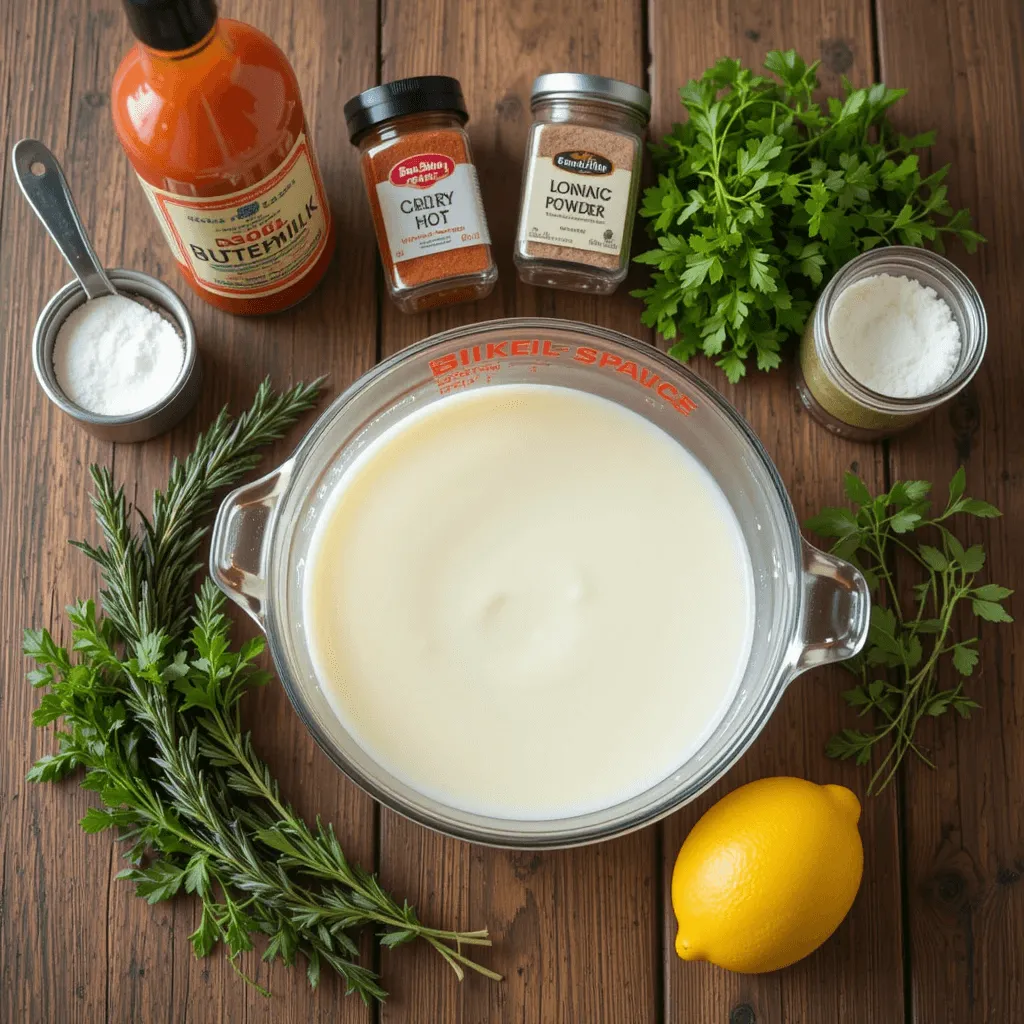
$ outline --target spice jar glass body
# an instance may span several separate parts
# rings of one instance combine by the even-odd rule
[[[841,268],[822,292],[806,324],[801,341],[796,387],[802,402],[816,420],[837,436],[867,441],[889,436],[912,426],[963,389],[978,370],[987,344],[987,321],[981,298],[967,276],[948,260],[928,250],[906,246],[888,246],[865,252]],[[867,277],[883,275],[908,277],[933,290],[947,305],[958,326],[961,343],[959,358],[951,376],[934,392],[912,398],[892,398],[866,387],[847,370],[837,356],[829,331],[829,318],[842,291]]]
[[[363,175],[370,203],[389,294],[402,311],[412,313],[440,306],[484,298],[493,289],[497,275],[463,116],[454,111],[428,111],[399,116],[365,130],[355,141],[361,153]],[[417,168],[440,164],[440,169],[423,171],[430,180],[418,185]]]
[[[555,95],[536,97],[532,105],[534,117],[528,140],[514,259],[519,277],[528,284],[610,295],[626,277],[642,162],[642,139],[649,115],[640,109],[588,96]]]

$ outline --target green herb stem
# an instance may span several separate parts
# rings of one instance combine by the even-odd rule
[[[968,210],[955,211],[946,199],[945,168],[923,177],[917,152],[933,144],[933,133],[909,139],[897,134],[886,113],[904,94],[878,83],[858,90],[844,81],[842,97],[820,105],[813,101],[818,63],[806,64],[793,50],[768,52],[764,65],[774,77],[759,76],[732,59],[722,59],[679,92],[688,118],[653,148],[659,180],[645,191],[640,213],[656,246],[636,258],[653,269],[650,286],[632,293],[646,302],[642,320],[671,343],[670,354],[682,362],[700,352],[713,359],[734,384],[743,376],[751,356],[763,371],[779,366],[781,346],[802,331],[816,296],[835,271],[858,254],[880,244],[931,245],[941,250],[944,236],[957,236],[971,252],[983,238],[971,229]]]
[[[845,664],[859,682],[842,696],[861,715],[873,714],[879,723],[871,730],[844,729],[830,740],[825,751],[835,758],[854,758],[858,764],[868,764],[877,750],[881,753],[868,785],[868,793],[877,793],[891,782],[909,752],[931,767],[935,766],[915,737],[925,717],[938,717],[953,709],[965,719],[980,705],[963,695],[964,683],[978,665],[977,637],[954,638],[955,611],[968,600],[976,617],[995,623],[1013,621],[1001,604],[1013,591],[994,584],[976,585],[977,574],[984,567],[985,555],[980,545],[965,548],[943,524],[958,514],[991,519],[1000,513],[989,503],[964,496],[965,474],[961,468],[950,483],[948,500],[943,511],[932,517],[928,497],[932,485],[924,481],[897,482],[887,493],[873,497],[858,476],[846,474],[845,488],[854,508],[826,508],[806,525],[815,532],[835,539],[831,550],[862,568],[875,598],[866,650]],[[955,686],[939,689],[941,674],[947,664],[961,677]],[[908,538],[923,531],[938,537],[939,546],[921,543],[914,547]],[[910,589],[901,572],[908,567],[925,578]],[[902,601],[898,579],[915,597]]]
[[[77,544],[102,569],[104,617],[98,617],[90,600],[68,608],[75,659],[43,630],[25,631],[25,653],[37,661],[29,681],[46,691],[32,719],[40,727],[62,719],[58,752],[40,759],[28,774],[31,781],[56,781],[84,767],[83,787],[98,791],[106,808],[91,808],[81,823],[88,832],[115,828],[127,845],[128,877],[149,902],[171,898],[183,889],[202,900],[202,920],[190,939],[197,957],[223,942],[239,975],[238,956],[252,949],[254,933],[269,936],[264,959],[293,964],[298,953],[306,957],[309,982],[316,986],[324,963],[366,1001],[386,997],[373,971],[358,964],[359,950],[350,934],[365,926],[380,928],[379,941],[390,948],[422,938],[463,978],[463,966],[495,979],[498,975],[468,958],[462,948],[490,945],[486,931],[457,932],[425,927],[407,903],[399,905],[370,874],[347,861],[331,827],[318,821],[315,834],[280,796],[278,786],[243,730],[239,705],[245,692],[269,678],[253,664],[265,647],[259,638],[232,652],[222,597],[208,578],[195,598],[192,582],[216,493],[256,466],[260,449],[282,434],[317,398],[319,381],[276,395],[265,380],[249,409],[234,420],[223,410],[184,462],[173,462],[166,491],[156,492],[151,521],[132,509],[106,469],[91,467],[95,488],[91,501],[104,538],[103,545]],[[141,534],[132,529],[132,513],[140,515]]]

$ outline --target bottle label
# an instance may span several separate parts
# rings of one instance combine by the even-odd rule
[[[165,236],[184,272],[203,288],[222,296],[254,298],[274,294],[294,284],[314,266],[327,244],[330,215],[320,177],[305,134],[300,134],[286,160],[269,175],[248,189],[212,197],[190,197],[162,190],[139,178]]]
[[[532,159],[527,181],[519,230],[521,242],[534,242],[618,256],[623,246],[631,188],[632,171],[631,166],[617,166],[614,161],[595,149],[573,149],[542,156],[536,153]],[[615,141],[607,149],[623,149],[623,136],[597,129],[588,129],[586,133],[599,143],[601,136],[608,135]]]
[[[392,166],[387,179],[377,184],[376,189],[391,258],[394,263],[443,251],[490,243],[475,169],[471,163],[457,163],[448,155],[426,152],[405,158]]]

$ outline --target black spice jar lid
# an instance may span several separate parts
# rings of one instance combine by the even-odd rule
[[[348,101],[344,107],[344,114],[351,142],[355,142],[358,136],[370,128],[399,116],[438,111],[449,111],[455,114],[465,123],[469,117],[460,83],[457,79],[448,76],[430,75],[402,79],[365,90]]]

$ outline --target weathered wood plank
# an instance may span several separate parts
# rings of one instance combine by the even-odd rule
[[[82,474],[88,461],[110,458],[111,446],[91,440],[51,406],[36,383],[30,362],[33,323],[48,298],[70,276],[10,175],[8,155],[14,140],[37,133],[64,159],[76,117],[74,71],[84,30],[72,3],[6,6],[0,14],[0,68],[4,101],[0,106],[2,205],[0,209],[0,306],[4,399],[0,413],[0,455],[5,477],[0,500],[5,528],[0,533],[0,565],[5,585],[2,607],[3,689],[0,707],[3,753],[0,759],[0,836],[2,875],[0,894],[0,1020],[53,1020],[65,1013],[82,1021],[103,1019],[105,1012],[105,923],[94,910],[105,903],[110,874],[109,845],[95,846],[76,826],[90,799],[71,788],[36,787],[23,780],[34,759],[53,749],[51,739],[30,726],[30,714],[38,699],[25,680],[20,640],[24,626],[60,621],[63,605],[92,581],[92,572],[66,543],[69,534],[81,534],[90,518]],[[101,192],[94,180],[83,174],[78,180],[80,208],[95,215]],[[97,244],[109,243],[111,224],[96,224]]]
[[[489,927],[496,945],[484,959],[507,978],[500,986],[471,975],[461,986],[427,950],[385,956],[386,972],[395,994],[380,1014],[382,1022],[574,1021],[640,1024],[657,1018],[656,835],[653,829],[602,846],[565,853],[519,854],[491,850],[446,840],[385,811],[382,815],[381,872],[386,883],[413,896],[425,915],[450,927]],[[585,70],[641,82],[643,71],[640,4],[631,0],[594,4],[582,0],[550,5],[507,4],[492,0],[470,5],[450,0],[431,0],[422,3],[386,5],[382,31],[382,78],[387,80],[420,73],[448,73],[461,79],[471,114],[469,130],[501,276],[495,293],[484,302],[407,318],[384,300],[383,337],[385,355],[440,329],[491,317],[534,314],[575,318],[639,333],[638,309],[622,288],[612,299],[586,298],[521,286],[510,263],[532,80],[541,71]]]
[[[676,926],[668,905],[665,917],[666,1022],[736,1021],[775,1024],[792,1021],[894,1022],[902,1019],[898,857],[894,797],[890,794],[864,803],[861,827],[866,853],[865,881],[848,920],[818,953],[789,969],[765,976],[738,977],[706,964],[683,963],[672,952]],[[795,48],[808,60],[823,58],[821,77],[826,92],[836,93],[841,73],[860,83],[873,76],[869,3],[839,5],[823,3],[676,3],[652,0],[649,21],[655,108],[654,133],[663,133],[683,115],[676,90],[724,55],[741,58],[748,66],[759,67],[769,48]],[[719,387],[747,418],[775,460],[801,519],[841,499],[842,471],[855,465],[871,486],[881,486],[884,474],[880,448],[839,441],[812,422],[799,405],[787,365],[767,377],[753,371],[737,386],[731,388],[716,369],[698,361],[695,368]],[[865,780],[854,767],[831,762],[822,754],[825,741],[843,719],[839,694],[843,677],[840,670],[818,671],[795,681],[760,739],[726,779],[696,803],[669,819],[663,826],[663,886],[667,894],[676,852],[689,829],[708,806],[737,785],[763,776],[790,775],[845,784],[863,796]]]
[[[966,465],[969,491],[1000,506],[1004,519],[964,524],[971,543],[984,543],[988,556],[987,578],[1019,589],[1024,576],[1024,416],[1019,398],[1024,372],[1017,294],[1023,269],[1020,155],[1024,147],[1024,79],[1019,42],[1024,38],[1024,11],[1011,0],[988,0],[981,4],[898,2],[880,0],[878,22],[882,72],[888,84],[909,88],[894,114],[905,130],[939,129],[932,167],[951,162],[950,193],[953,204],[969,206],[988,244],[973,258],[956,245],[949,254],[973,279],[987,307],[990,349],[970,389],[924,424],[889,444],[893,477],[933,479],[941,500],[949,478],[960,464]],[[920,730],[938,770],[911,763],[905,775],[912,1019],[929,1024],[1014,1020],[1024,1004],[1024,973],[1021,969],[1021,923],[1024,919],[1024,816],[1019,780],[1024,776],[1024,695],[1019,684],[1024,628],[1019,596],[1011,609],[1019,620],[1013,626],[980,624],[981,665],[967,692],[983,705],[969,722],[937,719]],[[965,616],[961,626],[971,636],[975,625]]]
[[[63,160],[98,249],[111,263],[146,268],[185,291],[110,128],[106,90],[129,36],[115,1],[0,4],[0,327],[4,336],[0,455],[5,480],[0,565],[8,584],[3,616],[5,686],[0,701],[0,1020],[199,1020],[372,1019],[331,980],[311,996],[300,972],[269,971],[250,957],[243,966],[276,994],[269,1002],[244,986],[220,957],[196,964],[184,939],[196,922],[189,902],[149,908],[111,878],[120,865],[107,842],[76,829],[90,798],[72,787],[30,787],[22,781],[28,764],[51,744],[27,725],[35,697],[24,682],[17,637],[23,624],[56,621],[64,602],[94,587],[93,569],[64,543],[67,536],[93,535],[84,476],[88,461],[111,460],[144,502],[220,403],[241,407],[266,371],[280,382],[329,370],[336,391],[372,363],[376,336],[374,241],[339,106],[351,93],[377,80],[377,3],[322,5],[239,0],[225,12],[268,30],[295,62],[329,193],[342,230],[336,264],[316,296],[283,318],[234,321],[188,294],[208,372],[201,408],[170,437],[112,453],[51,410],[32,377],[28,342],[36,312],[68,275],[11,181],[6,159],[12,142],[26,133],[42,136]],[[797,681],[762,738],[721,787],[662,826],[602,847],[562,854],[509,854],[446,840],[384,813],[379,834],[385,882],[417,903],[424,920],[460,927],[491,926],[497,946],[484,957],[509,979],[500,987],[474,977],[459,987],[430,951],[414,948],[383,954],[384,982],[394,992],[381,1020],[645,1021],[659,1018],[659,958],[664,950],[665,1021],[902,1020],[900,901],[894,796],[868,803],[863,821],[867,858],[865,884],[849,921],[821,952],[795,968],[759,979],[676,961],[667,886],[675,851],[693,820],[719,795],[750,778],[787,772],[864,789],[860,774],[822,758],[822,740],[843,720],[837,672]],[[1022,220],[1015,200],[1021,137],[1020,9],[1006,0],[921,6],[878,0],[882,76],[912,90],[897,112],[908,128],[941,127],[937,160],[954,159],[953,197],[972,206],[991,245],[975,260],[959,260],[979,284],[990,315],[990,355],[975,385],[961,401],[891,447],[893,474],[944,480],[965,459],[972,488],[1002,506],[1008,517],[971,535],[987,544],[996,579],[1012,586],[1021,569],[1021,422],[1012,400],[1023,357],[1009,344]],[[915,1020],[956,1022],[1012,1019],[1022,997],[1017,930],[1023,917],[1024,827],[1014,780],[1024,774],[1024,703],[1011,687],[1021,630],[985,627],[979,697],[985,708],[969,723],[939,722],[929,737],[940,772],[914,767],[906,775],[912,1000]],[[641,82],[645,54],[640,3],[478,6],[434,1],[382,7],[383,77],[446,71],[462,78],[473,116],[470,127],[503,278],[488,302],[407,318],[383,304],[384,348],[389,352],[442,328],[497,315],[569,315],[640,335],[637,304],[622,292],[613,299],[586,299],[520,286],[510,261],[530,83],[541,70],[592,70]],[[647,17],[657,132],[678,116],[676,88],[726,52],[756,64],[769,46],[793,46],[826,60],[825,87],[834,92],[841,71],[860,82],[872,77],[869,5],[651,2]],[[838,498],[840,472],[853,462],[874,486],[884,479],[881,449],[835,442],[800,413],[786,371],[729,388],[714,368],[699,367],[749,418],[778,463],[801,517]],[[333,816],[350,852],[369,866],[374,854],[373,809],[317,752],[276,687],[253,698],[250,713],[259,746],[302,812]],[[294,437],[267,458],[268,466],[290,450]]]
[[[13,5],[4,34],[3,74],[13,91],[4,149],[3,242],[0,276],[5,337],[23,341],[5,347],[4,468],[12,482],[4,490],[6,530],[0,548],[5,578],[22,581],[5,607],[5,676],[11,683],[2,705],[5,851],[0,1020],[224,1021],[317,1020],[369,1021],[372,1013],[326,973],[317,993],[310,992],[303,970],[268,969],[255,955],[244,958],[241,967],[275,994],[269,1001],[239,979],[221,955],[195,962],[186,938],[199,918],[189,899],[149,907],[112,876],[122,865],[105,837],[86,837],[75,825],[91,798],[72,786],[36,788],[20,782],[31,759],[51,747],[48,737],[30,734],[27,718],[36,698],[20,680],[24,668],[13,639],[23,624],[52,621],[71,597],[95,592],[96,575],[83,557],[66,546],[67,536],[96,536],[87,505],[87,463],[113,460],[116,474],[147,509],[153,489],[165,480],[171,456],[187,454],[195,435],[225,402],[237,410],[247,405],[260,378],[269,373],[279,385],[328,372],[330,393],[344,387],[374,362],[377,338],[372,230],[359,188],[355,155],[339,122],[337,100],[361,86],[376,70],[377,6],[370,0],[341,7],[249,0],[224,12],[260,27],[284,48],[296,68],[327,189],[344,238],[324,285],[305,304],[281,318],[235,319],[206,305],[185,287],[114,136],[107,97],[111,76],[131,41],[119,4]],[[7,174],[9,141],[35,133],[52,145],[63,162],[99,252],[110,264],[137,267],[166,280],[181,293],[193,314],[206,374],[199,408],[174,433],[140,446],[99,445],[51,410],[32,376],[29,343],[34,316],[48,296],[69,274]],[[337,772],[296,719],[280,686],[273,685],[248,700],[256,744],[300,812],[333,820],[352,858],[372,868],[375,854],[374,804]],[[298,429],[265,459],[268,468],[286,456],[302,432]]]

